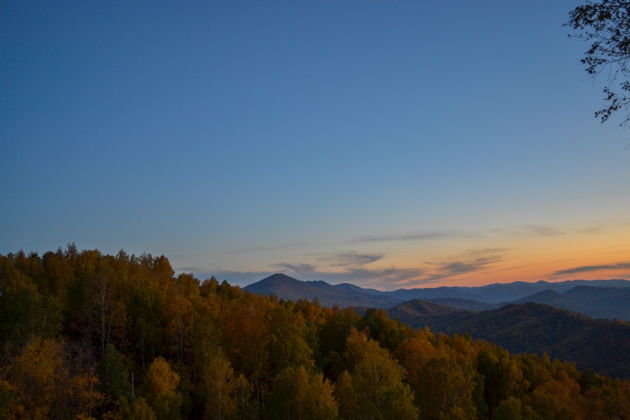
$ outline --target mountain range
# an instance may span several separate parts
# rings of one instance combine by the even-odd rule
[[[311,300],[316,299],[325,306],[390,308],[413,299],[422,299],[453,308],[475,311],[495,309],[510,303],[540,303],[598,318],[630,320],[630,280],[578,280],[558,282],[539,281],[535,283],[521,282],[491,284],[477,287],[450,287],[401,289],[390,291],[363,288],[347,283],[332,285],[323,281],[301,281],[284,274],[276,273],[243,289],[259,295],[273,295],[283,299],[294,300],[302,298]]]
[[[592,369],[607,375],[617,377],[630,377],[630,301],[630,281],[616,280],[548,282],[495,284],[477,287],[443,287],[431,289],[401,289],[389,292],[361,288],[350,284],[331,285],[323,281],[301,281],[283,274],[275,274],[244,288],[250,292],[263,295],[271,295],[289,300],[314,299],[327,306],[354,307],[363,314],[372,308],[384,309],[390,317],[417,328],[427,326],[434,332],[469,334],[475,339],[483,339],[499,345],[512,352],[546,354],[554,358],[572,362],[582,369]]]

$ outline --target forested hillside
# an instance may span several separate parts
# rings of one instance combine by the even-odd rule
[[[389,318],[382,310],[370,310],[362,318],[352,309],[327,308],[305,300],[294,302],[251,294],[211,278],[201,282],[186,273],[176,277],[166,257],[130,256],[122,251],[113,257],[94,250],[79,252],[71,245],[67,249],[40,255],[19,253],[0,256],[0,418],[13,419],[185,419],[435,419],[625,419],[630,418],[630,383],[576,370],[572,364],[530,355],[513,355],[498,346],[461,335],[435,335],[427,329],[415,330]]]
[[[512,352],[546,354],[554,358],[573,362],[581,369],[593,369],[598,372],[609,376],[630,378],[630,322],[618,320],[593,319],[587,316],[535,303],[509,304],[496,309],[477,312],[456,309],[421,300],[412,300],[388,310],[389,316],[417,328],[427,326],[435,332],[469,334],[474,338],[480,338],[499,345]]]

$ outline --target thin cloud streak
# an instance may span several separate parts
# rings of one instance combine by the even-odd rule
[[[552,226],[542,225],[525,225],[523,228],[529,232],[534,233],[538,235],[547,237],[563,235],[566,233]]]
[[[393,267],[385,268],[371,269],[360,267],[345,267],[341,272],[334,272],[315,269],[311,264],[275,264],[274,266],[285,268],[288,274],[295,276],[302,280],[323,280],[334,284],[341,283],[353,283],[364,286],[379,286],[381,287],[407,280],[418,279],[424,274],[424,270],[417,268],[397,268]]]
[[[468,255],[463,258],[458,258],[440,263],[436,269],[423,278],[424,283],[429,283],[442,281],[450,278],[464,274],[468,274],[481,271],[496,263],[504,261],[504,257],[499,253],[504,250],[494,249],[486,249],[482,250],[472,250],[468,252]]]
[[[315,272],[316,268],[314,265],[310,264],[303,263],[299,264],[283,263],[279,263],[272,265],[282,270],[289,270],[298,273],[310,273]]]
[[[552,275],[557,276],[589,272],[607,270],[611,270],[622,269],[620,270],[630,269],[630,262],[620,262],[615,264],[593,265],[580,266],[567,269],[555,271]]]
[[[339,253],[319,258],[319,261],[326,262],[335,267],[360,267],[377,261],[382,259],[385,255],[378,253],[364,253],[347,252],[343,253]]]
[[[356,244],[358,243],[412,241],[429,241],[459,239],[470,239],[490,237],[500,234],[512,236],[525,234],[546,237],[551,237],[565,235],[569,232],[550,225],[527,224],[520,227],[510,228],[504,228],[500,227],[479,231],[443,230],[426,231],[395,234],[385,234],[365,235],[356,237],[348,241],[348,243]],[[590,227],[586,229],[582,228],[581,231],[591,233],[599,233],[604,229],[597,227]]]
[[[348,242],[353,243],[382,242],[407,241],[428,241],[444,239],[461,238],[477,238],[483,236],[477,232],[449,231],[427,231],[425,232],[421,232],[402,234],[365,235],[354,238]]]

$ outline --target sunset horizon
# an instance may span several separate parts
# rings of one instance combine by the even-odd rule
[[[220,278],[242,286],[266,273],[281,271],[306,279],[345,282],[382,289],[517,281],[562,280],[577,275],[584,278],[630,278],[630,155],[627,129],[591,117],[601,99],[600,84],[588,81],[579,58],[585,47],[563,26],[573,0],[521,8],[502,4],[462,5],[456,14],[445,4],[349,2],[334,10],[321,4],[286,5],[272,15],[260,5],[245,10],[236,4],[206,5],[195,11],[169,6],[145,15],[140,5],[115,13],[115,8],[10,5],[2,18],[4,27],[2,76],[5,98],[0,104],[4,152],[0,156],[1,187],[7,198],[1,210],[0,253],[22,249],[43,252],[74,241],[81,248],[167,255],[176,271]]]
[[[351,0],[216,0],[197,2],[3,0],[0,9],[0,419],[151,420],[539,420],[630,419],[630,0],[485,1]]]

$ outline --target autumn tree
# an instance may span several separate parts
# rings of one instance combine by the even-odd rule
[[[234,368],[245,375],[249,382],[254,387],[255,397],[261,405],[263,405],[266,392],[266,373],[270,371],[268,363],[269,357],[270,324],[266,322],[268,309],[270,305],[268,301],[255,296],[245,296],[241,299],[235,299],[223,303],[220,312],[221,335],[223,347],[229,360]]]
[[[267,409],[270,418],[304,420],[335,420],[338,416],[338,407],[333,395],[333,385],[325,379],[321,373],[311,374],[308,369],[301,365],[297,367],[288,367],[278,374],[274,381],[273,391],[269,399]]]
[[[203,369],[201,380],[201,392],[205,401],[204,406],[204,418],[211,420],[226,420],[243,418],[247,411],[250,395],[250,388],[249,384],[243,375],[235,372],[227,358],[220,353],[213,358],[209,362]]]
[[[398,348],[401,342],[410,335],[411,329],[399,321],[389,318],[383,309],[369,309],[359,324],[359,328],[363,330],[367,328],[370,338],[379,342],[384,347],[392,351]]]
[[[327,377],[335,380],[341,372],[347,369],[342,356],[345,350],[347,337],[352,329],[358,327],[361,319],[358,313],[352,308],[338,309],[340,308],[334,308],[320,328],[319,333],[320,352],[321,356],[320,365],[323,369]]]
[[[158,420],[175,420],[181,418],[180,409],[182,398],[178,392],[177,387],[180,381],[180,376],[170,368],[168,362],[161,357],[157,357],[148,367],[146,374],[144,389],[144,394],[148,402],[155,412]]]
[[[269,311],[269,323],[270,327],[269,342],[269,364],[271,376],[274,376],[282,370],[290,366],[306,366],[311,369],[313,365],[312,356],[312,350],[305,339],[307,331],[306,323],[300,312],[294,312],[290,306],[282,303]]]
[[[20,401],[12,405],[18,410],[19,416],[35,419],[60,419],[71,418],[81,415],[89,418],[93,411],[103,401],[103,396],[98,390],[98,379],[86,373],[84,374],[71,375],[65,363],[64,354],[62,344],[53,340],[33,337],[24,347],[20,353],[14,360],[9,371],[9,378],[12,385],[10,390],[16,394]]]
[[[478,357],[478,370],[484,378],[484,396],[491,416],[493,411],[499,404],[502,400],[517,392],[524,385],[522,381],[523,375],[522,370],[518,364],[510,358],[506,351],[498,350],[494,351],[482,351]]]
[[[25,267],[32,267],[31,257],[26,257],[22,252],[16,255],[0,256],[0,340],[6,352],[13,353],[23,346],[32,335],[49,338],[54,338],[60,329],[62,320],[62,311],[61,302],[55,297],[45,293],[40,293],[40,287],[37,282],[26,273]]]
[[[408,385],[403,382],[404,374],[403,368],[392,358],[387,350],[380,347],[377,342],[369,339],[362,333],[352,329],[347,339],[345,356],[351,371],[342,375],[338,381],[336,392],[340,399],[340,415],[347,419],[415,419],[418,415],[418,410],[413,404],[413,394]]]

